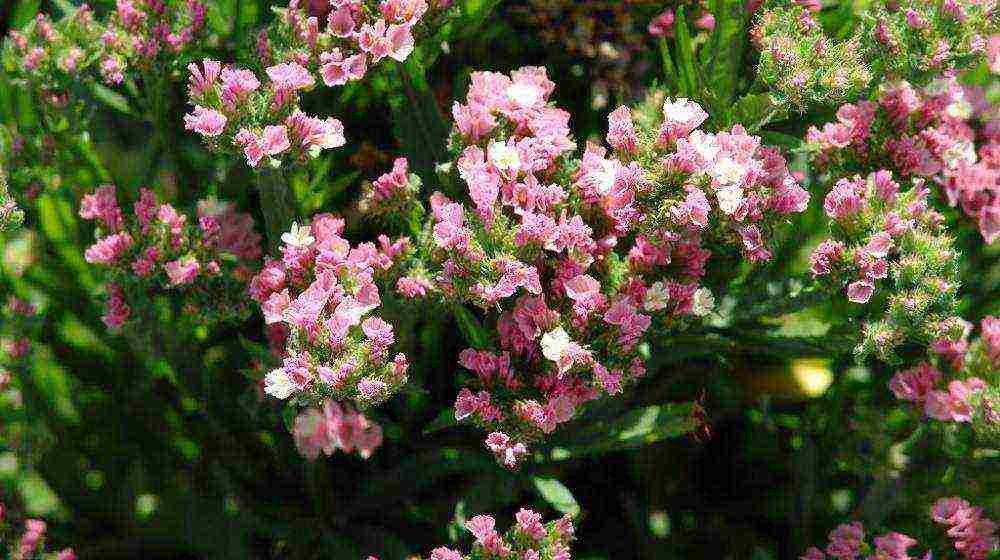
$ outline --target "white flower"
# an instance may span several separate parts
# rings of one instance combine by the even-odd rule
[[[612,191],[617,175],[618,166],[616,161],[612,160],[605,160],[601,168],[592,172],[592,176],[595,180],[595,186],[598,193],[602,196],[606,196]]]
[[[736,212],[743,200],[743,189],[738,185],[730,185],[721,187],[717,189],[716,194],[719,206],[722,211],[728,215],[731,215]]]
[[[296,388],[287,374],[282,367],[271,371],[266,375],[264,392],[276,398],[284,400],[288,398],[291,394],[295,392]]]
[[[970,164],[976,163],[977,157],[975,148],[973,143],[967,140],[958,140],[951,146],[942,152],[941,156],[948,168],[955,169],[963,162]]]
[[[710,175],[718,182],[722,185],[732,185],[741,182],[746,174],[746,167],[727,156],[720,159],[709,169]]]
[[[508,99],[521,107],[530,107],[536,105],[541,98],[541,91],[536,87],[526,83],[516,82],[508,86],[505,93]]]
[[[219,199],[213,196],[198,201],[197,206],[197,212],[199,216],[219,216],[228,212],[231,206],[229,202],[219,200]]]
[[[558,327],[542,336],[541,341],[542,352],[544,357],[554,362],[558,362],[565,352],[571,343],[569,335],[562,327]]]
[[[665,120],[676,122],[685,123],[690,121],[699,117],[701,111],[700,106],[695,103],[691,102],[686,98],[679,98],[675,101],[665,100],[662,110]]]
[[[967,101],[963,90],[956,88],[952,94],[952,101],[945,109],[946,114],[950,117],[962,120],[967,120],[972,116],[973,108],[971,104]]]
[[[646,291],[644,299],[644,308],[648,311],[657,311],[665,308],[670,298],[669,292],[661,281],[657,281],[650,286]]]
[[[711,291],[706,288],[699,288],[694,293],[692,299],[692,311],[696,316],[703,317],[709,314],[715,308],[715,300]]]
[[[297,222],[293,222],[290,231],[282,234],[281,239],[283,242],[291,246],[298,247],[307,247],[315,242],[315,238],[310,235],[312,227],[308,226],[299,227]]]
[[[704,133],[699,130],[694,130],[688,137],[688,141],[703,160],[707,162],[713,161],[719,153],[721,149],[714,135]]]
[[[516,173],[521,164],[519,153],[516,147],[509,146],[503,142],[493,142],[488,148],[488,155],[491,162],[501,171],[512,171]]]

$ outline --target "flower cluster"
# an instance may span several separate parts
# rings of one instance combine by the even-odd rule
[[[124,74],[130,66],[145,72],[173,71],[175,63],[179,69],[186,60],[190,60],[193,49],[198,47],[197,40],[204,31],[207,9],[206,5],[198,0],[117,0],[116,8],[105,21],[106,28],[100,39],[105,49],[100,61],[100,70],[103,80],[110,85],[118,85],[124,81]]]
[[[965,500],[955,497],[939,499],[931,509],[930,516],[933,521],[948,527],[947,535],[954,540],[954,548],[967,560],[984,560],[999,548],[996,532],[997,524],[985,517],[982,508],[972,506]],[[812,547],[801,556],[799,560],[825,560],[829,558],[840,560],[854,560],[861,557],[889,560],[911,560],[908,550],[919,544],[916,540],[902,533],[890,532],[873,539],[873,545],[866,542],[864,526],[858,521],[838,526],[828,534],[829,543],[825,550]],[[923,558],[927,559],[938,556],[928,550]]]
[[[876,74],[925,82],[931,77],[941,75],[970,65],[981,60],[985,54],[989,35],[996,32],[996,3],[979,0],[897,0],[874,2],[867,12],[862,32],[865,44],[871,46]]]
[[[808,6],[803,2],[792,0],[776,0],[766,2],[750,32],[751,40],[760,52],[757,73],[759,79],[769,87],[777,102],[803,106],[807,103],[830,103],[855,96],[867,87],[873,76],[860,39],[857,35],[841,42],[828,37]]]
[[[6,550],[0,546],[0,553],[3,557],[19,560],[27,560],[33,558],[50,557],[56,560],[76,560],[76,555],[72,548],[66,548],[57,553],[46,554],[44,543],[48,525],[42,520],[33,518],[24,520],[24,531],[18,539],[5,543],[0,540],[0,544],[6,544],[11,547]],[[0,503],[0,532],[6,533],[8,526],[7,511],[3,503]]]
[[[322,403],[322,408],[310,407],[305,409],[295,418],[292,430],[296,446],[300,454],[311,460],[316,459],[321,451],[329,457],[338,449],[349,454],[356,451],[361,458],[366,459],[382,444],[382,430],[380,426],[367,418],[348,404],[340,404],[328,399]]]
[[[13,78],[27,85],[27,89],[46,107],[64,107],[69,104],[73,92],[85,78],[94,79],[89,70],[99,55],[102,29],[89,6],[84,5],[55,23],[42,13],[23,29],[11,31],[5,44],[3,56],[5,68]]]
[[[85,261],[106,268],[108,298],[103,319],[110,329],[119,329],[132,317],[134,308],[148,305],[157,293],[179,294],[186,317],[201,321],[223,321],[245,317],[250,310],[242,294],[262,255],[260,235],[254,232],[253,220],[249,215],[237,212],[232,205],[212,199],[199,201],[195,224],[171,205],[159,202],[152,191],[144,188],[133,207],[133,215],[126,218],[118,205],[115,186],[105,185],[83,198],[79,213],[81,217],[97,222],[97,242],[85,251]]]
[[[286,333],[281,365],[265,376],[265,393],[279,399],[294,397],[293,402],[314,406],[329,397],[338,402],[352,402],[362,409],[381,403],[393,394],[406,382],[408,363],[404,354],[389,355],[395,339],[393,326],[371,313],[382,304],[376,280],[391,269],[396,259],[403,258],[408,250],[409,240],[404,238],[392,243],[386,236],[379,236],[379,246],[370,242],[353,246],[343,238],[344,220],[328,214],[313,216],[310,226],[293,225],[290,232],[282,235],[281,260],[267,260],[262,269],[250,282],[249,294],[260,306],[267,324],[281,326]]]
[[[924,362],[913,368],[897,373],[890,381],[889,388],[897,398],[913,402],[923,407],[926,415],[937,420],[948,422],[971,422],[973,415],[972,397],[985,388],[985,383],[981,378],[973,377],[963,380],[952,380],[947,385],[947,390],[935,389],[943,374],[929,363]]]
[[[985,560],[993,553],[1000,549],[1000,540],[998,540],[996,523],[985,517],[982,508],[972,506],[965,500],[955,497],[939,499],[933,506],[931,516],[935,522],[948,527],[947,534],[954,542],[954,548],[967,560]]]
[[[408,219],[419,205],[417,198],[420,192],[422,181],[415,173],[409,173],[409,161],[404,156],[394,160],[392,170],[380,176],[375,180],[364,184],[361,197],[358,202],[358,210],[366,215],[387,218],[398,216]]]
[[[11,364],[22,362],[29,353],[31,348],[31,341],[30,336],[35,330],[40,317],[36,306],[11,294],[8,299],[0,314],[3,320],[0,324],[0,363],[7,363]]]
[[[309,13],[299,0],[291,0],[287,8],[280,10],[271,27],[258,35],[256,54],[265,64],[296,63],[319,75],[326,86],[335,87],[363,78],[371,67],[386,59],[405,61],[413,50],[415,43],[415,30],[430,12],[435,13],[449,6],[451,1],[419,0],[330,0],[330,8],[323,18]]]
[[[604,394],[616,394],[646,371],[640,347],[656,330],[680,327],[711,312],[715,298],[698,282],[712,253],[703,243],[738,246],[750,263],[770,259],[765,236],[779,216],[804,210],[809,196],[791,177],[781,156],[738,127],[727,133],[706,134],[696,130],[708,115],[688,100],[666,101],[652,130],[639,129],[625,106],[611,113],[607,140],[613,151],[589,144],[581,160],[570,158],[575,144],[569,135],[568,113],[547,103],[554,87],[543,68],[528,67],[506,74],[474,72],[466,102],[453,105],[455,128],[451,142],[457,156],[446,179],[465,186],[471,204],[456,203],[439,193],[432,195],[428,255],[399,280],[396,287],[409,297],[434,294],[459,307],[470,304],[486,313],[497,349],[466,349],[458,362],[476,377],[457,397],[455,418],[473,420],[491,433],[485,443],[507,466],[515,465],[530,443],[572,418],[579,406]]]
[[[969,66],[983,59],[987,51],[989,33],[996,28],[993,3],[976,0],[914,0],[873,2],[861,16],[861,23],[856,31],[844,40],[830,39],[811,12],[821,3],[798,0],[767,0],[750,35],[761,53],[757,70],[762,81],[772,89],[779,101],[801,106],[806,102],[833,103],[858,96],[875,77],[887,76],[891,79],[906,79],[924,83],[932,77]]]
[[[251,167],[258,167],[263,161],[276,168],[284,160],[294,161],[317,157],[324,150],[343,146],[346,142],[342,122],[333,118],[322,119],[305,114],[298,108],[299,92],[313,88],[316,79],[306,68],[294,62],[277,64],[266,69],[266,82],[262,84],[261,79],[251,70],[225,66],[216,61],[205,59],[202,63],[189,65],[189,101],[194,107],[192,112],[184,116],[185,128],[199,134],[211,148],[230,153],[242,153]]]
[[[515,524],[503,535],[497,529],[495,518],[489,515],[477,515],[465,522],[465,528],[475,539],[469,554],[447,547],[440,547],[433,549],[426,560],[484,560],[488,559],[503,560],[572,560],[569,544],[574,540],[575,531],[572,521],[568,516],[543,524],[541,515],[529,509],[521,508],[515,515]]]
[[[824,198],[824,211],[831,220],[831,237],[822,242],[810,255],[811,273],[830,288],[846,291],[847,300],[856,304],[868,304],[876,294],[888,296],[886,306],[871,304],[870,309],[885,309],[884,318],[866,324],[859,352],[863,355],[875,354],[884,359],[891,359],[900,344],[913,341],[925,347],[940,334],[941,322],[955,316],[958,285],[958,255],[944,229],[943,217],[927,205],[928,188],[921,182],[903,192],[890,171],[880,170],[865,178],[856,176],[839,180]]]
[[[876,102],[865,101],[842,106],[837,113],[837,120],[820,128],[812,127],[807,134],[807,142],[817,168],[836,174],[849,170],[887,168],[902,177],[925,177],[940,185],[947,202],[952,206],[959,206],[976,224],[988,244],[1000,237],[1000,135],[996,108],[988,103],[981,89],[961,85],[952,79],[938,81],[922,89],[915,89],[906,81],[883,86]]]

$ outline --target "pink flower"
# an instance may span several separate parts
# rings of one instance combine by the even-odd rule
[[[660,143],[669,144],[687,136],[707,120],[708,114],[696,103],[684,98],[679,98],[675,101],[669,99],[663,104],[662,112],[664,119],[660,131]]]
[[[889,388],[898,399],[919,403],[923,403],[936,384],[941,378],[941,374],[936,368],[925,362],[911,369],[900,372],[893,376],[889,383]]]
[[[359,80],[365,76],[367,69],[367,57],[363,52],[345,58],[340,49],[335,48],[330,51],[321,53],[320,58],[320,74],[325,84],[331,87],[345,84],[350,81]]]
[[[87,249],[85,253],[85,260],[89,263],[107,265],[112,265],[126,253],[133,245],[133,240],[131,236],[128,232],[119,232],[101,239],[96,243]]]
[[[859,522],[854,522],[849,524],[843,524],[834,529],[829,535],[830,542],[826,550],[827,554],[841,560],[853,560],[860,554],[860,550],[864,537],[864,528]]]
[[[654,37],[663,37],[672,36],[672,28],[674,23],[675,17],[673,10],[668,9],[652,19],[647,28],[648,33]]]
[[[638,139],[635,130],[630,109],[625,106],[621,106],[608,115],[609,127],[607,137],[607,143],[616,149],[626,153],[634,153],[638,148]]]
[[[204,136],[211,137],[216,137],[222,134],[228,121],[227,117],[218,111],[200,106],[195,106],[194,112],[184,115],[185,129],[194,131]]]
[[[170,286],[177,286],[193,282],[197,276],[200,269],[200,263],[193,257],[182,257],[182,258],[169,262],[164,265],[164,269],[170,281]]]
[[[853,216],[861,211],[867,203],[864,197],[865,189],[864,182],[860,179],[850,180],[841,178],[827,195],[824,201],[824,211],[831,218],[838,220]]]
[[[281,91],[296,91],[306,89],[314,85],[315,80],[311,73],[304,67],[296,63],[292,62],[275,65],[267,68],[266,73],[271,80],[276,90]]]
[[[853,302],[863,304],[868,302],[873,294],[875,287],[872,283],[865,281],[855,281],[848,285],[847,292],[848,299]]]
[[[277,126],[266,126],[264,129],[260,147],[265,155],[275,156],[290,148],[290,142],[288,136],[288,131],[287,126],[279,125]]]
[[[829,274],[832,270],[833,266],[841,259],[844,250],[844,246],[841,242],[828,239],[821,243],[813,252],[810,256],[810,269],[813,275],[817,276]]]
[[[102,221],[107,228],[113,231],[120,230],[124,224],[122,213],[117,202],[115,185],[102,185],[94,193],[86,195],[82,198],[79,214],[84,219]]]
[[[210,59],[203,59],[201,68],[195,63],[188,64],[189,76],[189,85],[188,89],[189,95],[196,98],[202,96],[209,90],[213,88],[222,68],[221,63]]]

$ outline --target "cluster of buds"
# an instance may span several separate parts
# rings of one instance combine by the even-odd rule
[[[5,558],[10,558],[16,560],[28,560],[34,558],[52,558],[56,560],[76,560],[76,555],[72,548],[66,548],[57,553],[45,553],[45,539],[48,525],[43,520],[31,518],[24,520],[24,531],[20,538],[4,543],[0,541],[0,545],[7,544],[10,548],[0,546],[0,553]],[[8,513],[4,504],[0,502],[0,532],[6,533],[9,521],[7,517]]]
[[[935,522],[947,527],[947,534],[953,541],[954,548],[967,560],[985,560],[1000,549],[1000,542],[997,535],[997,524],[985,516],[982,508],[973,506],[963,499],[956,497],[938,499],[932,509],[932,518]]]
[[[330,0],[325,16],[311,14],[299,0],[291,0],[288,7],[277,11],[278,15],[270,28],[261,32],[257,41],[257,57],[266,64],[296,63],[319,75],[327,86],[334,87],[363,78],[370,68],[386,59],[405,61],[413,50],[415,43],[415,31],[430,14],[438,15],[450,5],[450,1],[420,0]]]
[[[958,253],[953,249],[951,238],[944,234],[943,217],[927,205],[928,188],[921,181],[903,193],[890,171],[880,170],[865,178],[858,176],[842,179],[835,184],[824,200],[824,211],[831,220],[830,237],[822,242],[809,257],[813,276],[830,288],[844,290],[849,301],[859,305],[870,304],[869,309],[885,311],[883,318],[865,325],[864,338],[858,350],[861,355],[875,354],[886,360],[893,359],[896,350],[902,343],[913,342],[925,346],[938,336],[938,323],[955,315],[958,284]],[[876,297],[877,305],[871,301],[878,294],[888,298]]]
[[[982,508],[972,506],[965,500],[955,497],[941,498],[931,507],[930,516],[933,521],[948,527],[947,535],[953,539],[955,551],[961,554],[965,560],[985,560],[1000,548],[996,533],[997,525],[985,516]],[[813,547],[800,556],[800,560],[855,560],[859,558],[877,558],[883,560],[909,560],[913,558],[908,551],[919,543],[903,533],[890,532],[874,538],[872,545],[866,541],[865,528],[859,521],[840,525],[828,534],[829,543],[825,550]],[[938,556],[929,550],[922,556],[926,560]]]
[[[490,433],[485,443],[505,465],[514,466],[530,444],[572,418],[579,406],[604,394],[616,394],[646,371],[641,347],[656,331],[681,327],[710,313],[715,304],[711,292],[698,284],[711,253],[702,243],[736,244],[750,263],[769,259],[765,235],[778,216],[804,210],[809,196],[790,175],[781,156],[739,128],[713,136],[696,130],[708,114],[687,100],[667,101],[649,130],[637,128],[627,107],[612,112],[607,140],[613,152],[590,144],[581,160],[570,159],[575,144],[569,135],[568,114],[547,102],[555,86],[542,68],[528,67],[506,74],[474,72],[466,103],[454,104],[455,129],[450,143],[457,156],[444,180],[465,186],[469,203],[454,202],[438,192],[431,196],[431,224],[426,230],[427,258],[419,260],[396,284],[406,297],[439,296],[452,305],[479,307],[490,323],[496,348],[465,349],[458,361],[476,376],[456,399],[456,418],[472,420]]]
[[[40,319],[37,306],[15,296],[11,295],[2,309],[0,316],[3,320],[0,326],[0,363],[16,364],[24,361],[31,349],[31,343],[30,334],[36,331]],[[6,380],[1,385],[6,385]],[[0,374],[6,377],[7,374]]]
[[[981,60],[986,51],[989,34],[996,32],[996,3],[991,1],[973,0],[883,0],[872,4],[866,14],[862,34],[865,44],[871,47],[876,72],[880,75],[925,82],[928,78],[969,66]]]
[[[300,454],[311,460],[315,460],[321,451],[328,456],[339,450],[348,454],[356,452],[362,459],[367,459],[382,444],[382,430],[380,426],[363,415],[348,404],[340,404],[328,399],[319,407],[309,407],[301,411],[295,419],[292,430],[296,446]]]
[[[306,68],[294,62],[277,64],[266,69],[266,83],[262,83],[256,74],[250,70],[224,66],[217,61],[205,59],[202,63],[189,65],[189,101],[194,107],[192,112],[184,116],[185,128],[200,134],[210,148],[229,153],[243,153],[249,166],[256,168],[265,162],[277,168],[283,160],[300,161],[318,157],[323,150],[344,146],[346,142],[342,122],[333,118],[322,119],[305,114],[299,108],[299,92],[313,88],[316,79]]]
[[[571,560],[572,556],[569,545],[575,539],[575,531],[572,521],[568,516],[543,524],[541,515],[529,509],[522,508],[514,515],[515,523],[504,535],[497,530],[495,518],[489,515],[477,515],[465,522],[465,527],[475,540],[469,552],[465,553],[446,547],[440,547],[433,549],[426,560]]]
[[[787,103],[800,107],[808,103],[832,103],[856,95],[867,87],[873,76],[861,39],[856,36],[843,41],[834,40],[827,36],[808,3],[795,0],[770,0],[765,2],[750,33],[751,40],[760,52],[756,75],[770,90],[778,103]]]
[[[406,158],[402,157],[395,160],[391,171],[387,172],[371,182],[366,182],[362,189],[362,194],[358,202],[358,210],[368,216],[388,219],[399,216],[409,219],[415,211],[419,212],[421,208],[417,199],[421,189],[422,181],[416,174],[409,172],[409,163]]]
[[[408,364],[405,354],[389,355],[395,338],[392,325],[372,313],[382,304],[376,280],[388,273],[396,260],[407,254],[409,243],[405,237],[393,243],[381,235],[378,243],[363,243],[353,247],[342,235],[344,220],[327,214],[313,216],[311,224],[300,227],[297,223],[281,239],[280,260],[267,260],[262,269],[251,281],[249,293],[260,306],[267,325],[279,325],[285,341],[278,341],[283,365],[269,372],[264,381],[266,393],[278,399],[291,399],[291,403],[313,406],[328,398],[340,403],[352,402],[361,410],[388,400],[406,381]]]
[[[101,52],[100,39],[103,29],[95,19],[93,12],[86,4],[55,23],[42,13],[23,29],[11,31],[4,47],[3,57],[5,70],[16,80],[27,85],[27,89],[46,107],[66,107],[80,84],[95,77],[91,71]]]
[[[807,132],[807,144],[812,153],[812,159],[819,170],[835,175],[852,170],[886,168],[903,177],[924,177],[941,186],[945,198],[951,206],[957,206],[974,221],[988,244],[1000,237],[1000,124],[996,107],[988,103],[982,89],[960,85],[953,79],[938,80],[923,89],[916,89],[904,81],[883,86],[876,102],[863,101],[842,106],[837,113],[837,121],[825,124],[822,129],[813,127]]]
[[[211,199],[199,201],[195,223],[168,203],[159,203],[153,191],[143,189],[133,208],[133,215],[126,218],[119,207],[114,186],[105,185],[83,198],[79,214],[83,218],[97,222],[97,242],[85,251],[85,261],[106,268],[108,300],[103,320],[110,329],[120,329],[133,315],[133,308],[149,305],[155,295],[162,293],[177,294],[183,305],[184,316],[201,323],[235,320],[247,317],[250,310],[243,295],[248,281],[259,265],[261,236],[253,231],[254,224],[250,215],[237,212],[231,204]]]
[[[190,52],[198,45],[196,41],[205,29],[206,5],[197,0],[117,0],[116,10],[110,13],[101,41],[105,48],[100,64],[100,70],[103,80],[110,85],[120,84],[124,79],[124,73],[127,68],[134,67],[146,72],[166,69],[170,71],[183,67],[183,63],[191,58]]]

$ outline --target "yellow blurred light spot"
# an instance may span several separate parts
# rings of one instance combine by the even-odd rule
[[[829,360],[818,358],[802,358],[792,362],[791,368],[793,376],[803,392],[808,396],[813,397],[817,397],[823,394],[833,383],[833,375],[830,369]]]

